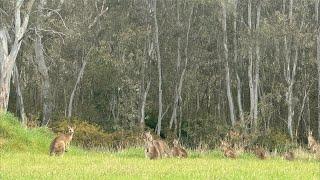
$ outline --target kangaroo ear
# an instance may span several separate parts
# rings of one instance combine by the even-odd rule
[[[74,131],[76,128],[75,124],[73,127]]]
[[[69,124],[67,127],[69,130],[71,128]]]

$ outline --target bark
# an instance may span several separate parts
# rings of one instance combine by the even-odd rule
[[[169,128],[172,129],[172,128],[173,122],[175,126],[174,130],[174,134],[176,135],[177,127],[177,110],[179,101],[178,84],[178,76],[180,76],[181,55],[180,53],[181,45],[181,38],[180,33],[179,33],[177,43],[177,54],[176,69],[175,82],[174,80],[175,85],[174,94],[173,110],[172,115],[170,121]],[[180,5],[178,0],[177,3],[177,28],[179,32],[182,29],[180,28],[181,26],[179,9]]]
[[[19,73],[16,65],[14,65],[14,72],[13,70],[14,78],[14,83],[16,90],[17,98],[17,102],[19,109],[21,119],[21,123],[25,128],[27,125],[27,121],[25,113],[24,106],[23,96],[22,94],[20,81],[19,77]]]
[[[147,45],[144,50],[144,56],[142,64],[141,76],[140,93],[140,104],[139,117],[139,121],[141,130],[144,130],[145,124],[145,110],[147,95],[149,91],[151,82],[151,80],[148,81],[146,89],[145,86],[145,80],[147,57]]]
[[[255,95],[253,71],[253,58],[252,47],[250,43],[249,48],[249,58],[248,75],[249,82],[250,100],[250,116],[251,126],[253,126],[254,128],[255,117],[254,113],[255,109]],[[251,8],[251,0],[249,0],[248,3],[248,29],[250,35],[252,30],[251,13],[252,9]]]
[[[78,85],[80,82],[83,76],[85,68],[87,63],[87,59],[85,58],[83,62],[82,66],[80,70],[75,84],[71,94],[70,97],[68,108],[68,118],[71,118],[72,114],[73,104],[75,93],[77,89]]]
[[[191,26],[191,22],[193,13],[193,9],[194,5],[192,4],[191,10],[188,21],[188,25],[186,39],[186,45],[184,50],[185,56],[184,66],[183,67],[179,78],[179,80],[176,85],[175,90],[175,96],[174,103],[173,112],[170,123],[170,129],[172,126],[172,122],[176,123],[175,124],[175,127],[174,132],[176,136],[178,129],[179,126],[179,128],[178,136],[180,136],[182,120],[182,97],[181,97],[184,78],[186,71],[188,63],[188,58],[189,58],[188,54],[189,38],[190,30]],[[180,70],[180,63],[181,59],[180,50],[180,42],[181,40],[179,36],[178,41],[178,51],[177,68],[177,72],[181,71]],[[178,126],[177,117],[177,107],[179,107],[180,113],[179,117],[180,117],[179,125]],[[180,22],[178,19],[178,24],[179,26]]]
[[[290,0],[289,3],[289,24],[292,25],[293,19],[293,0]]]
[[[318,135],[320,139],[320,32],[318,29],[317,38],[317,62],[318,78]]]
[[[37,69],[41,77],[41,86],[43,102],[43,117],[41,125],[44,126],[48,126],[46,125],[50,122],[52,111],[52,98],[50,88],[50,80],[48,72],[48,68],[47,68],[45,60],[43,51],[42,38],[40,34],[38,34],[35,41],[35,56],[36,54],[35,60],[36,66],[37,64]]]
[[[158,100],[158,118],[157,127],[156,131],[159,136],[161,132],[161,126],[163,110],[162,95],[162,73],[161,58],[160,54],[159,35],[159,30],[157,18],[157,0],[154,0],[153,3],[153,7],[154,15],[153,13],[154,23],[154,40],[156,48],[157,60],[158,78]]]
[[[293,138],[293,128],[292,128],[294,112],[294,108],[292,100],[293,100],[293,87],[295,80],[296,71],[298,56],[298,50],[296,46],[295,51],[295,55],[292,70],[292,71],[293,72],[287,71],[286,75],[286,79],[288,84],[288,90],[286,94],[286,99],[288,106],[288,118],[287,122],[288,126],[288,132],[292,140]],[[287,61],[290,61],[288,55],[287,56]],[[290,64],[288,64],[288,70],[290,69]],[[287,44],[286,40],[285,39],[285,44]],[[286,51],[290,51],[287,49],[286,47]]]
[[[316,60],[317,62],[318,79],[318,136],[320,139],[320,37],[319,20],[318,22],[319,16],[317,15],[319,15],[318,11],[319,7],[319,0],[316,0],[315,8],[316,14],[315,20],[316,18],[316,24],[318,29],[317,30],[317,50],[316,48],[317,54]]]
[[[235,124],[234,105],[231,90],[231,86],[230,73],[228,59],[228,55],[227,36],[227,21],[226,23],[227,17],[225,3],[223,3],[222,6],[222,16],[223,16],[222,20],[223,38],[224,55],[225,67],[226,72],[225,77],[226,82],[227,96],[229,105],[229,109],[230,119],[233,127]]]
[[[2,60],[0,70],[1,70],[0,75],[0,111],[6,112],[8,107],[9,98],[10,90],[10,81],[17,55],[20,49],[22,39],[26,31],[29,20],[30,11],[31,11],[33,4],[35,0],[29,0],[26,6],[26,12],[22,22],[21,17],[21,13],[20,9],[23,4],[24,0],[17,0],[15,6],[15,14],[14,27],[15,38],[9,52],[9,46],[7,38],[8,31],[3,27],[0,31],[0,41],[1,43],[0,48],[2,48]]]
[[[260,52],[259,41],[257,38],[256,43],[256,55],[255,72],[254,87],[254,126],[253,126],[255,131],[257,130],[258,122],[257,123],[258,117],[258,92],[259,86],[260,68]],[[260,15],[261,7],[260,2],[258,2],[257,9],[256,26],[257,33],[259,31],[260,19]]]
[[[233,41],[234,51],[234,61],[237,65],[239,68],[240,64],[239,62],[238,64],[238,53],[237,36],[237,12],[238,0],[234,0],[234,4],[235,8],[234,13],[234,19],[233,23],[234,33]],[[237,100],[239,111],[239,118],[243,125],[244,122],[244,115],[242,106],[241,93],[241,80],[239,76],[238,71],[240,71],[240,68],[236,70],[237,86]]]

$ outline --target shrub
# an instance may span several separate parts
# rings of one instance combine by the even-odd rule
[[[295,146],[289,143],[291,141],[287,134],[277,130],[273,130],[269,132],[269,133],[261,135],[258,136],[254,143],[255,144],[266,147],[270,150],[272,150],[276,149],[281,152],[285,151],[294,147]]]
[[[73,139],[72,144],[86,148],[91,149],[89,148],[102,149],[116,149],[116,150],[134,146],[140,145],[142,140],[139,131],[131,131],[119,130],[112,133],[107,133],[99,126],[80,119],[75,118],[70,120],[66,119],[63,119],[52,124],[51,126],[54,132],[61,133],[65,131],[68,125],[76,127]]]

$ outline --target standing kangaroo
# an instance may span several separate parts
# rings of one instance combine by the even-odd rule
[[[68,126],[68,132],[66,134],[62,134],[56,137],[52,142],[50,146],[50,155],[63,155],[65,151],[66,152],[67,152],[74,133],[75,127],[72,127]]]
[[[234,149],[230,147],[229,143],[225,142],[227,141],[220,140],[221,144],[220,146],[224,153],[224,156],[230,158],[236,158],[236,156],[237,156],[235,151]]]
[[[154,140],[152,135],[149,130],[149,132],[144,133],[143,136],[145,142],[147,147],[153,149],[153,145],[154,147],[158,152],[159,157],[166,157],[170,156],[170,151],[168,146],[164,141],[160,140]]]
[[[171,151],[172,156],[175,157],[183,158],[187,158],[188,155],[187,154],[186,150],[179,145],[179,141],[176,139],[174,139],[173,144],[174,145]]]
[[[311,151],[311,152],[315,153],[319,152],[320,154],[320,143],[319,145],[313,136],[312,137],[312,133],[311,130],[308,134],[308,147]]]
[[[156,147],[153,143],[152,141],[146,140],[145,143],[146,143],[145,146],[145,154],[146,158],[152,159],[156,159],[160,157],[160,153]]]

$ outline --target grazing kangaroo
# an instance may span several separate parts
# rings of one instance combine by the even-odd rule
[[[238,157],[236,155],[236,153],[234,149],[230,147],[229,143],[225,142],[227,141],[220,140],[221,144],[220,146],[221,148],[224,152],[224,156],[230,158],[234,158]]]
[[[56,137],[52,142],[50,146],[50,155],[63,155],[65,151],[66,152],[67,152],[74,133],[75,127],[72,127],[68,126],[68,132],[66,134],[62,134]]]
[[[264,160],[262,159],[266,159],[267,155],[266,150],[261,147],[256,146],[254,149],[254,152],[255,154],[258,158]]]
[[[145,141],[147,146],[151,146],[151,145],[155,147],[159,153],[159,156],[162,157],[166,157],[170,156],[170,151],[168,146],[164,141],[160,140],[154,140],[152,135],[149,130],[149,132],[144,133],[143,138],[144,136],[144,141]],[[151,143],[148,143],[149,142]]]
[[[293,161],[294,159],[294,153],[291,151],[287,152],[286,152],[283,157],[287,160],[289,161]]]
[[[312,150],[311,151],[311,152],[315,153],[319,152],[320,154],[320,143],[319,145],[313,136],[312,137],[312,133],[311,130],[308,134],[308,149]]]
[[[174,139],[173,144],[174,145],[171,151],[172,156],[175,157],[183,158],[187,158],[188,155],[187,154],[186,150],[179,145],[179,141],[176,139]]]

